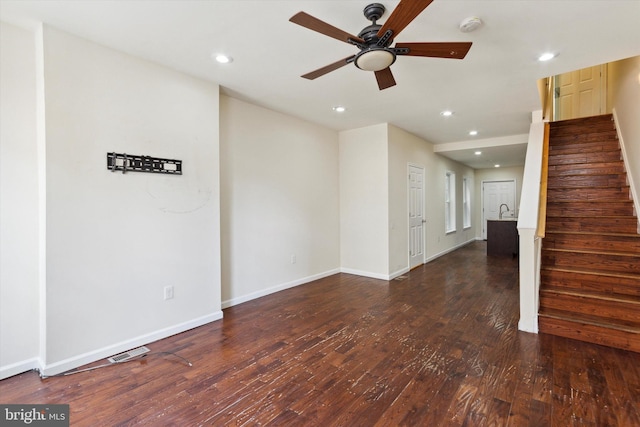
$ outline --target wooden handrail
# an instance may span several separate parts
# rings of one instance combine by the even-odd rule
[[[552,76],[539,80],[539,90],[542,94],[542,110],[543,120],[548,122],[553,120],[553,102],[554,98],[553,95],[555,83],[555,78]],[[544,88],[540,87],[544,84]]]
[[[546,221],[547,199],[548,170],[549,150],[549,133],[550,125],[548,122],[544,124],[543,150],[542,157],[542,167],[541,172],[540,191],[538,213],[538,224],[536,234],[537,237],[541,238],[545,238]]]

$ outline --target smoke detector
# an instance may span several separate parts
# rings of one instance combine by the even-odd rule
[[[471,32],[475,30],[479,27],[481,26],[482,22],[480,18],[476,17],[468,17],[461,22],[459,28],[461,32],[466,33]]]

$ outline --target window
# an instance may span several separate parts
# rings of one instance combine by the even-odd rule
[[[463,228],[471,228],[471,213],[470,190],[468,181],[468,177],[463,177],[463,219]]]
[[[445,177],[445,232],[448,233],[456,231],[456,220],[455,197],[455,173],[447,171]]]

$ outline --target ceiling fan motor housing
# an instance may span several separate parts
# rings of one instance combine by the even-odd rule
[[[373,3],[368,5],[364,8],[364,16],[369,20],[374,22],[381,18],[386,10],[383,4],[377,3]]]
[[[377,34],[382,26],[375,22],[385,13],[385,7],[379,3],[374,3],[365,7],[364,12],[365,17],[373,23],[365,28],[357,35],[365,42],[365,47],[361,46],[361,50],[356,56],[353,63],[360,69],[368,71],[379,71],[385,69],[395,62],[396,56],[395,52],[388,47],[392,42],[391,38],[381,41]]]

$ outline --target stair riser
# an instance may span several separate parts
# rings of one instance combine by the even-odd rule
[[[636,334],[590,325],[585,325],[578,322],[574,322],[548,318],[541,316],[539,319],[539,332],[551,334],[564,337],[622,349],[636,352],[640,352],[640,334]]]
[[[567,295],[550,292],[541,292],[540,299],[540,306],[542,311],[549,309],[566,313],[568,318],[570,314],[593,316],[602,319],[602,323],[614,321],[632,327],[640,328],[640,306],[637,304],[615,301]]]
[[[550,232],[561,232],[565,231],[572,232],[603,233],[608,233],[631,234],[636,233],[638,227],[636,218],[631,217],[627,218],[603,218],[595,217],[591,218],[583,217],[579,218],[553,217],[547,217],[546,222],[546,229]]]
[[[586,153],[570,154],[554,156],[549,156],[549,166],[573,164],[590,163],[614,162],[622,159],[619,151],[606,151],[608,152],[590,153]]]
[[[548,286],[553,286],[557,288],[564,288],[568,290],[595,292],[601,292],[614,294],[635,296],[640,297],[640,281],[634,278],[625,277],[605,276],[582,273],[553,270],[541,269],[541,288]]]
[[[559,217],[563,216],[567,217],[586,216],[634,216],[634,208],[632,202],[624,203],[619,203],[573,202],[567,202],[565,203],[549,203],[547,206],[547,215],[550,217]]]
[[[602,200],[623,201],[630,200],[629,196],[630,194],[629,188],[625,186],[626,187],[614,188],[582,188],[548,189],[547,198],[548,202],[561,201],[587,201]]]
[[[585,175],[581,176],[550,177],[548,180],[548,188],[551,189],[565,188],[586,187],[622,187],[627,185],[626,175]]]
[[[548,177],[561,176],[590,175],[625,174],[625,169],[622,161],[616,161],[605,163],[585,164],[573,165],[575,164],[550,166],[548,170]]]
[[[554,131],[550,131],[549,147],[555,147],[574,144],[589,143],[607,143],[618,140],[616,131],[612,128],[602,129],[593,129],[586,133],[580,133],[579,127],[573,129],[569,129]]]
[[[565,231],[599,233],[617,233],[632,234],[636,232],[638,226],[636,218],[632,217],[626,218],[601,218],[597,217],[591,218],[583,218],[547,217],[546,222],[546,229],[551,232],[560,232]]]
[[[555,141],[549,147],[549,156],[585,153],[598,153],[603,152],[616,151],[620,149],[620,147],[617,139],[612,139],[610,140],[602,140],[591,142],[587,142],[579,141],[559,144]]]
[[[565,132],[572,131],[570,132],[580,131],[587,132],[593,129],[601,129],[603,130],[612,129],[614,125],[611,113],[610,114],[602,115],[586,117],[581,118],[558,121],[550,123],[550,131],[555,132]]]
[[[640,255],[640,236],[616,236],[600,235],[566,234],[548,233],[543,241],[543,247],[550,249],[560,249],[583,250],[604,251],[630,253]]]
[[[573,252],[556,252],[543,249],[542,254],[543,265],[550,267],[580,269],[604,272],[609,272],[623,274],[640,274],[640,258],[636,256],[625,256],[606,254],[589,254]],[[640,280],[640,275],[637,279]]]
[[[591,133],[605,132],[614,129],[614,124],[612,120],[604,120],[598,117],[590,117],[580,121],[575,121],[554,122],[550,123],[550,132],[553,136],[569,134],[584,133],[584,134]]]

